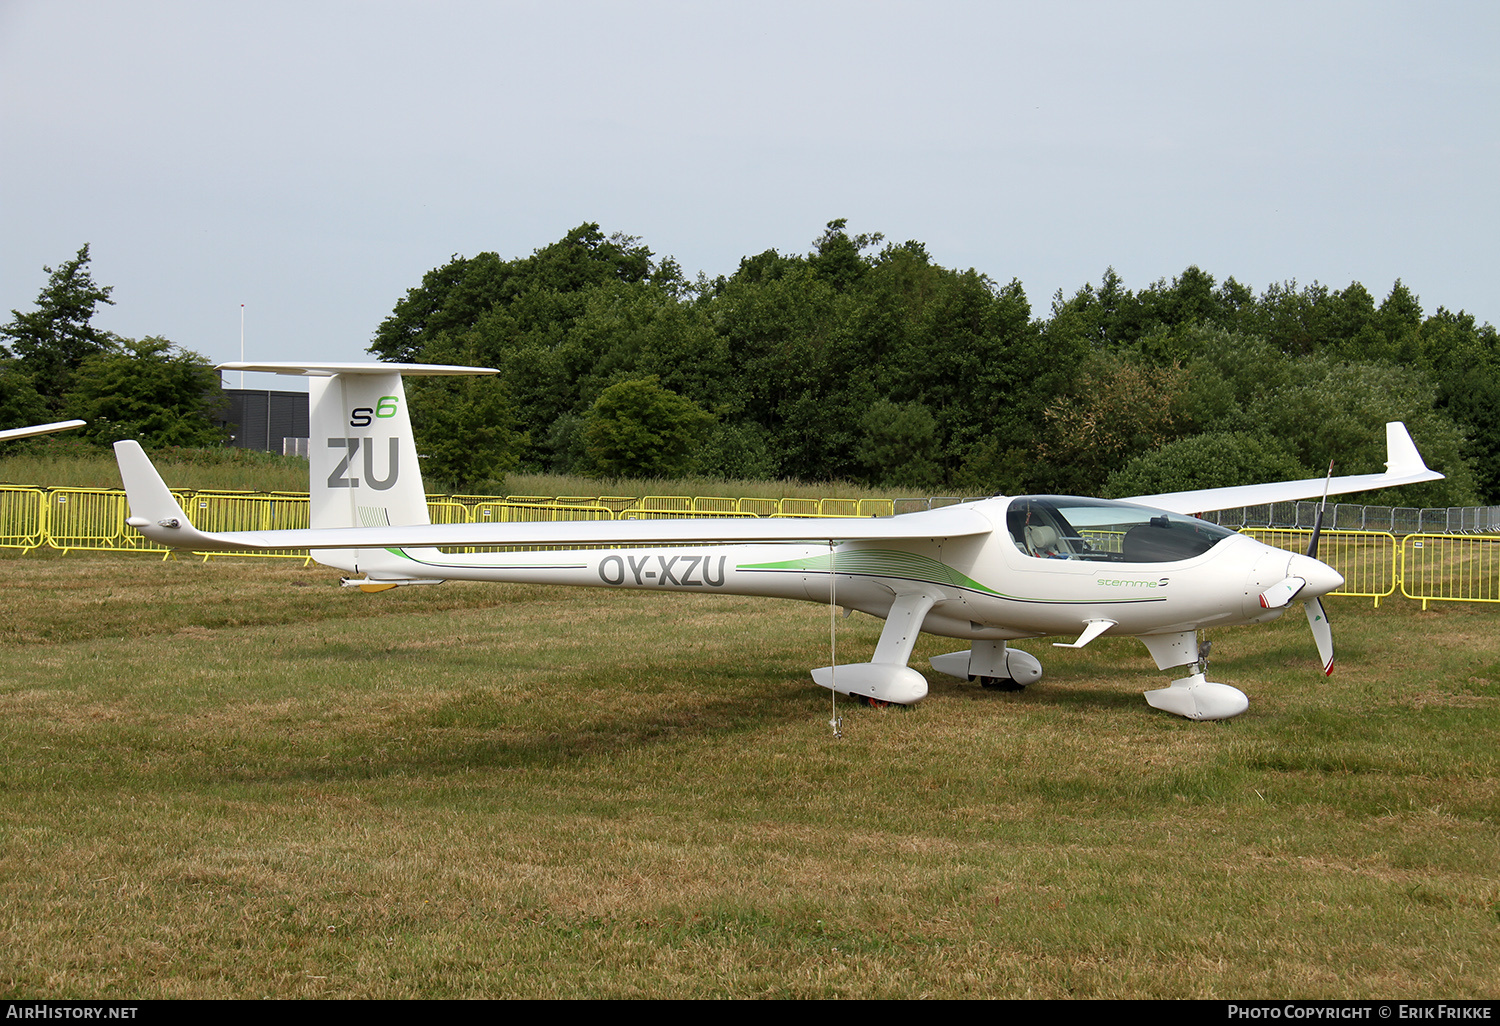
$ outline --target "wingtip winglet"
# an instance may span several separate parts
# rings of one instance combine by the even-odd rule
[[[1394,476],[1410,476],[1429,472],[1404,423],[1397,421],[1386,423],[1387,443],[1387,474]]]
[[[114,448],[131,513],[128,522],[154,541],[175,545],[174,533],[184,531],[188,534],[196,534],[193,525],[138,442],[130,439],[115,442]]]

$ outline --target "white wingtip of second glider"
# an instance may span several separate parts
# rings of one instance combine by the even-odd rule
[[[126,523],[154,541],[172,545],[182,545],[191,541],[198,533],[138,442],[124,439],[113,444],[130,509]]]

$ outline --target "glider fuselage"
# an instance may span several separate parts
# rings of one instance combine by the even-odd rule
[[[1134,562],[1106,549],[1032,556],[1012,533],[1000,526],[990,533],[957,538],[901,539],[831,543],[599,547],[544,551],[447,551],[413,548],[345,551],[329,564],[378,579],[448,579],[762,596],[834,604],[884,618],[898,595],[915,586],[939,591],[942,596],[926,615],[921,630],[954,638],[1000,640],[1078,633],[1089,620],[1111,620],[1111,634],[1130,635],[1183,631],[1271,619],[1282,611],[1261,609],[1256,599],[1261,590],[1286,576],[1290,554],[1225,531],[1202,551],[1180,559]],[[991,499],[967,504],[1004,526],[1008,508],[1032,499]],[[900,519],[916,522],[924,515],[916,512]],[[1145,511],[1161,519],[1163,511]]]

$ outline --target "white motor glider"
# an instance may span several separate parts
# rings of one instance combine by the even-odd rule
[[[1081,648],[1102,635],[1140,638],[1161,669],[1187,665],[1188,674],[1145,696],[1153,707],[1194,719],[1223,719],[1244,712],[1249,701],[1238,688],[1206,681],[1196,633],[1199,629],[1269,621],[1300,600],[1307,612],[1326,673],[1332,670],[1333,646],[1320,598],[1344,584],[1341,574],[1309,555],[1289,553],[1188,515],[1195,511],[1354,492],[1442,478],[1426,467],[1402,424],[1389,423],[1386,473],[1139,497],[1124,501],[1058,496],[999,497],[885,518],[694,518],[500,524],[431,525],[401,375],[487,374],[493,370],[430,364],[229,364],[219,369],[304,375],[310,377],[311,442],[310,529],[209,533],[196,530],[136,441],[115,444],[132,514],[127,522],[155,542],[190,551],[308,549],[324,564],[364,576],[344,583],[370,591],[457,579],[770,596],[843,606],[886,620],[871,661],[812,669],[813,680],[835,691],[879,703],[912,704],[927,695],[927,680],[907,664],[920,631],[970,641],[970,648],[931,659],[935,671],[1014,691],[1042,677],[1040,661],[1006,642],[1052,635],[1077,638],[1063,647]],[[470,546],[509,546],[512,551],[465,553]]]

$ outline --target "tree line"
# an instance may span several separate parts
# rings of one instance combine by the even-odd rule
[[[201,355],[180,348],[161,336],[133,340],[96,328],[92,322],[100,305],[113,305],[112,288],[93,282],[87,244],[59,268],[43,267],[49,277],[31,312],[12,311],[12,320],[0,328],[0,425],[11,427],[69,419],[85,419],[82,437],[103,446],[130,437],[154,446],[203,446],[224,444],[224,435],[212,418],[224,405],[217,374]]]
[[[658,259],[640,239],[585,224],[525,257],[455,256],[409,289],[375,331],[369,351],[388,361],[474,364],[500,369],[490,378],[412,378],[407,383],[425,469],[456,488],[494,484],[510,469],[594,475],[842,479],[909,492],[1139,494],[1322,474],[1331,458],[1344,474],[1381,470],[1386,420],[1406,421],[1426,459],[1449,478],[1373,499],[1408,506],[1500,501],[1500,349],[1493,326],[1441,308],[1429,315],[1400,280],[1379,300],[1357,282],[1342,290],[1277,282],[1260,291],[1195,267],[1133,291],[1109,268],[1099,282],[1053,298],[1049,316],[1035,317],[1021,284],[940,266],[919,242],[892,243],[834,220],[801,255],[768,251],[744,258],[732,275],[689,280],[674,259]],[[86,247],[49,277],[35,309],[0,328],[0,417],[6,425],[76,415],[100,442],[135,436],[147,444],[222,444],[211,423],[218,381],[205,360],[158,337],[133,342],[93,330],[91,316],[112,292],[91,282]]]
[[[1380,301],[1358,282],[1342,290],[1278,282],[1260,291],[1196,268],[1132,292],[1112,269],[1071,296],[1054,296],[1049,317],[1035,318],[1021,284],[939,266],[920,242],[891,243],[835,220],[804,254],[763,253],[744,258],[733,275],[688,280],[674,260],[658,260],[639,239],[584,224],[526,257],[456,256],[409,290],[376,331],[369,350],[385,360],[477,364],[500,369],[495,379],[413,381],[414,407],[429,438],[447,437],[452,458],[440,471],[457,480],[494,476],[508,468],[603,475],[635,474],[850,480],[914,491],[971,494],[1041,492],[1125,495],[1321,475],[1331,458],[1343,473],[1379,472],[1384,461],[1384,422],[1405,420],[1430,464],[1449,474],[1446,481],[1400,490],[1376,501],[1447,506],[1500,499],[1500,351],[1493,326],[1441,308],[1429,316],[1399,280]],[[482,444],[465,445],[467,423],[488,428]]]

